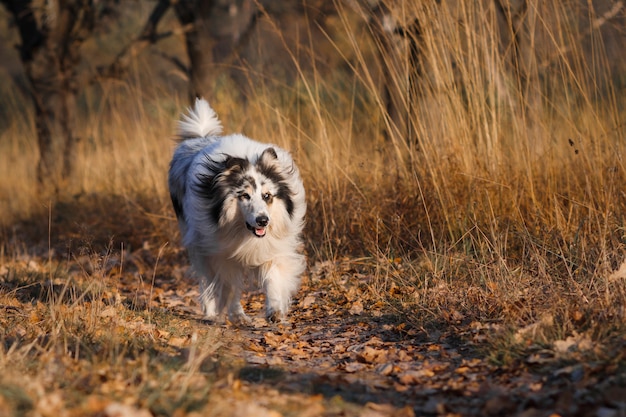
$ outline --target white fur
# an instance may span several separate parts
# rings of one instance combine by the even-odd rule
[[[266,293],[266,317],[271,320],[285,320],[291,298],[298,288],[301,274],[305,268],[305,257],[300,253],[302,232],[306,209],[305,192],[298,170],[288,152],[274,145],[259,143],[239,134],[220,136],[222,127],[214,112],[205,100],[197,99],[194,107],[179,122],[179,134],[182,140],[175,151],[169,171],[170,192],[177,212],[183,243],[188,250],[192,266],[200,280],[200,299],[205,315],[212,319],[226,312],[232,322],[248,321],[239,299],[247,281],[260,282]],[[287,213],[291,200],[291,216]]]
[[[197,98],[194,109],[188,109],[188,114],[182,114],[178,127],[178,132],[181,137],[186,138],[216,136],[222,134],[222,126],[215,112],[206,100],[198,99]]]

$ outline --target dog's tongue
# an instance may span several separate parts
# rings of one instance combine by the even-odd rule
[[[264,236],[266,233],[266,229],[264,228],[255,228],[255,234],[260,237]]]

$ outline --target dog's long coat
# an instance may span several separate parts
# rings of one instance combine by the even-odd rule
[[[248,321],[239,300],[246,281],[253,280],[263,285],[266,296],[266,317],[273,321],[284,319],[292,297],[298,287],[305,264],[304,256],[300,253],[301,237],[306,209],[305,192],[299,172],[288,152],[274,145],[259,143],[239,134],[221,136],[222,127],[214,111],[204,99],[197,99],[194,108],[180,119],[178,133],[181,139],[176,149],[169,170],[169,185],[172,202],[179,222],[183,243],[188,251],[192,266],[200,281],[200,300],[205,314],[209,319],[227,313],[232,322]]]

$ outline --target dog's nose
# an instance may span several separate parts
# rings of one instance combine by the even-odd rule
[[[265,215],[261,215],[256,217],[256,221],[257,225],[261,227],[265,227],[268,225],[269,221],[269,217]]]

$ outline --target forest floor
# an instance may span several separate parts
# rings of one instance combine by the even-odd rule
[[[34,232],[20,229],[7,235],[0,262],[0,416],[261,416],[588,416],[609,417],[626,415],[626,375],[623,367],[626,339],[618,340],[609,352],[593,345],[585,335],[574,334],[550,345],[525,345],[501,360],[494,334],[502,334],[502,324],[474,322],[453,314],[422,326],[407,320],[407,314],[372,290],[371,275],[364,273],[357,260],[316,261],[311,264],[293,304],[288,324],[267,324],[263,316],[263,295],[255,290],[244,296],[244,307],[253,320],[246,328],[204,321],[197,303],[197,289],[189,273],[183,250],[170,244],[113,249],[106,241],[83,243],[79,227],[73,234],[49,231],[55,242],[28,242],[22,239]],[[537,331],[537,326],[523,330]]]

